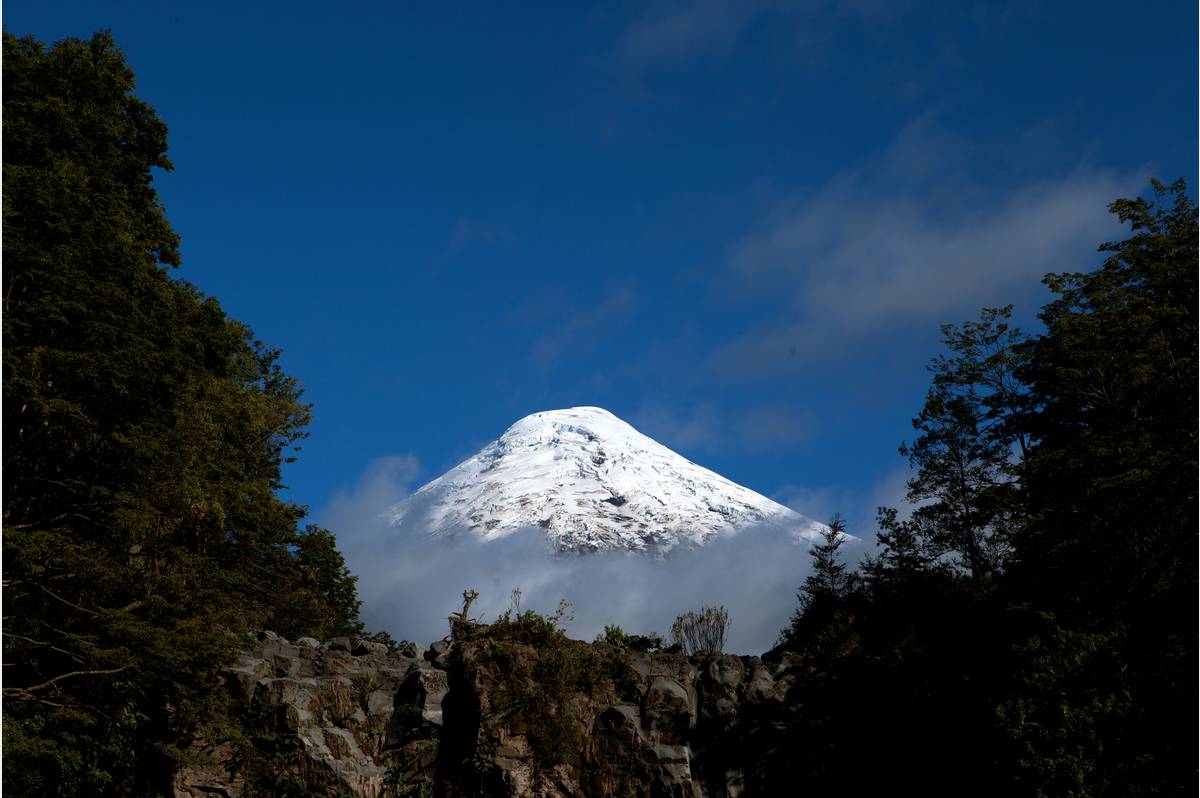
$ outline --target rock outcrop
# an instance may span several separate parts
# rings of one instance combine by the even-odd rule
[[[382,796],[666,796],[686,798],[771,794],[776,748],[795,712],[788,691],[799,665],[786,656],[772,661],[742,656],[645,654],[562,638],[547,646],[481,636],[464,642],[435,644],[427,653],[412,645],[393,653],[376,643],[339,638],[320,644],[308,637],[292,642],[262,631],[225,673],[231,701],[247,732],[245,741],[195,742],[173,782],[176,798],[278,794]]]

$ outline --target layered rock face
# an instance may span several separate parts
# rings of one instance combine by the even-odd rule
[[[225,676],[233,707],[246,730],[249,744],[198,741],[192,745],[193,763],[180,767],[172,783],[176,798],[278,794],[385,796],[388,792],[388,763],[401,763],[414,774],[433,773],[442,718],[441,703],[449,685],[443,663],[426,661],[417,647],[391,654],[383,644],[339,638],[323,644],[309,637],[290,642],[269,631],[258,633]]]
[[[670,796],[680,798],[783,794],[787,756],[776,751],[797,711],[787,697],[798,666],[788,658],[768,663],[757,657],[652,655],[566,640],[549,649],[519,642],[483,639],[435,644],[428,652],[412,646],[392,654],[379,644],[338,639],[322,644],[306,638],[291,643],[267,631],[258,635],[227,673],[228,690],[252,743],[195,742],[173,783],[176,798],[278,794],[382,796]]]

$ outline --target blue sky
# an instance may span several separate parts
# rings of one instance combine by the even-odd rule
[[[1100,242],[1120,235],[1104,209],[1109,200],[1145,190],[1146,179],[1196,175],[1196,3],[754,2],[480,4],[92,2],[10,0],[4,7],[4,29],[49,41],[111,28],[139,78],[139,92],[168,124],[174,171],[157,180],[170,219],[183,238],[184,276],[275,345],[315,406],[311,438],[287,473],[291,496],[320,518],[334,502],[382,498],[378,483],[432,479],[531,411],[582,404],[603,406],[697,462],[821,519],[840,509],[866,537],[876,504],[901,498],[904,466],[896,451],[922,401],[940,323],[974,318],[980,307],[1013,303],[1027,324],[1048,296],[1038,279],[1046,271],[1091,268]]]

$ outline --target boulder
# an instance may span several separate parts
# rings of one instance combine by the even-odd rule
[[[326,642],[322,647],[324,651],[350,653],[353,647],[353,643],[349,637],[335,637]]]
[[[695,706],[688,689],[676,680],[661,676],[653,678],[643,700],[642,716],[645,727],[652,735],[654,739],[670,743],[682,743],[686,741],[695,722]]]
[[[445,640],[441,640],[432,643],[428,650],[424,652],[424,658],[436,668],[444,670],[448,668],[450,654],[452,646],[450,642]]]
[[[354,647],[352,653],[355,656],[367,656],[371,655],[382,656],[387,656],[388,652],[388,648],[385,644],[368,640],[360,640]]]
[[[402,657],[419,660],[424,658],[426,650],[423,646],[409,641],[402,641],[397,647],[396,653]]]
[[[235,757],[236,752],[232,744],[209,745],[199,740],[192,744],[193,753],[199,754],[195,761],[178,768],[172,780],[172,798],[233,798],[244,795],[245,789],[244,779],[236,772]]]

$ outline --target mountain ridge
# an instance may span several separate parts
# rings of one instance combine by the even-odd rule
[[[699,546],[716,537],[761,525],[777,527],[801,541],[816,539],[825,526],[697,464],[643,434],[602,407],[582,406],[532,413],[517,421],[495,440],[384,513],[392,525],[403,531],[418,531],[437,538],[468,532],[490,542],[523,528],[542,528],[555,549],[562,552],[625,550],[662,555],[679,546]]]

